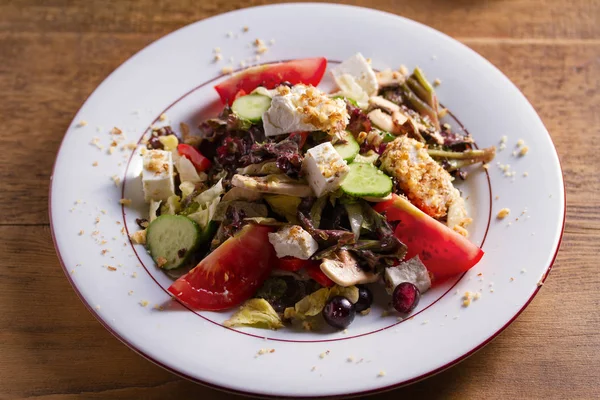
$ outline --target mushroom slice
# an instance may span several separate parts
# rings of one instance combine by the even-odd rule
[[[339,285],[345,287],[360,284],[372,283],[379,279],[379,275],[371,272],[367,272],[361,269],[353,256],[346,250],[340,250],[335,253],[337,259],[324,258],[320,266],[321,271],[334,282]]]

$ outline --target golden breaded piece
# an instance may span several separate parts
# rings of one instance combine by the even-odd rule
[[[434,218],[441,218],[447,215],[449,206],[460,193],[452,184],[452,176],[430,157],[423,143],[405,136],[400,136],[388,144],[386,149],[381,158],[381,167],[384,171],[398,180],[400,188],[404,191],[409,200],[424,212]]]

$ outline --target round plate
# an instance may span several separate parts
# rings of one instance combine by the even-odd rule
[[[363,8],[323,4],[289,4],[244,9],[194,23],[160,39],[129,59],[103,82],[81,108],[63,140],[54,169],[50,198],[50,219],[57,252],[69,279],[84,303],[106,328],[138,353],[173,372],[197,382],[232,391],[273,396],[331,396],[369,393],[414,382],[455,364],[486,344],[516,318],[537,292],[555,258],[563,229],[565,205],[563,181],[557,154],[546,129],[528,101],[503,74],[472,50],[435,30],[397,16]],[[276,332],[253,329],[229,329],[219,325],[230,313],[195,312],[173,302],[165,290],[172,281],[156,268],[143,248],[131,244],[126,233],[136,231],[135,219],[147,215],[140,184],[141,156],[135,146],[152,124],[173,126],[177,132],[182,121],[194,129],[200,119],[218,113],[220,105],[212,86],[221,79],[221,68],[324,55],[331,65],[361,51],[377,69],[420,66],[432,80],[439,77],[438,98],[452,113],[446,122],[470,131],[480,147],[495,145],[503,147],[487,171],[479,168],[461,186],[474,219],[470,232],[473,241],[483,246],[486,255],[474,269],[426,293],[413,317],[400,322],[396,313],[386,314],[386,297],[380,294],[371,314],[360,317],[344,332],[283,329]],[[469,306],[464,308],[462,297],[465,291],[481,293]],[[531,149],[524,157],[516,153],[519,138]],[[258,56],[254,40],[263,39],[268,50]],[[512,210],[507,218],[500,220],[495,216],[502,207]],[[219,47],[223,59],[214,63],[215,48]],[[290,29],[290,15],[303,26]],[[121,206],[120,198],[132,199],[131,205]],[[331,87],[331,78],[324,79],[323,88]]]

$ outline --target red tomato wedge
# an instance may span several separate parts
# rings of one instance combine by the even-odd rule
[[[218,93],[223,103],[231,105],[235,98],[236,94],[242,90],[246,93],[250,93],[259,86],[263,86],[268,89],[272,89],[286,81],[294,85],[300,83],[316,86],[319,84],[325,72],[327,64],[327,60],[322,57],[317,58],[312,58],[296,60],[253,67],[247,69],[216,85],[215,89]]]
[[[297,258],[288,256],[288,257],[279,258],[277,264],[277,268],[282,270],[294,272],[298,271],[303,268],[309,266],[314,263],[314,261],[308,260],[304,260]]]
[[[180,155],[185,157],[191,161],[197,171],[200,172],[204,171],[210,168],[212,164],[210,160],[202,155],[199,151],[192,146],[187,144],[180,144],[177,146],[177,150]]]
[[[334,285],[334,282],[322,272],[320,268],[320,264],[318,262],[310,265],[306,267],[306,271],[309,277],[314,280],[322,286],[325,287],[330,287]]]
[[[409,248],[405,260],[418,255],[423,263],[436,279],[442,279],[465,272],[478,263],[484,254],[482,250],[464,237],[421,211],[406,199],[394,194],[392,199],[384,202],[378,203],[374,208],[377,212],[385,214],[388,221],[400,221],[394,233]]]
[[[246,225],[241,231],[227,240],[200,262],[196,267],[173,283],[168,290],[181,302],[194,309],[201,310],[224,310],[240,304],[251,297],[268,276],[276,261],[275,251],[268,239],[268,233],[273,231],[272,227],[256,225]]]

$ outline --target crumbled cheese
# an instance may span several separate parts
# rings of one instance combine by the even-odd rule
[[[503,137],[502,135],[500,142],[501,144],[505,144],[507,141],[507,137],[505,134]]]
[[[215,53],[220,53],[221,51],[220,47],[215,47],[214,50]]]
[[[274,45],[275,43],[275,39],[270,39],[269,42],[270,45]]]
[[[405,65],[401,65],[399,69],[399,72],[403,75],[407,76],[409,75],[409,71],[407,67]]]
[[[498,212],[497,217],[498,219],[502,219],[509,215],[510,211],[510,209],[508,208],[503,208]]]

